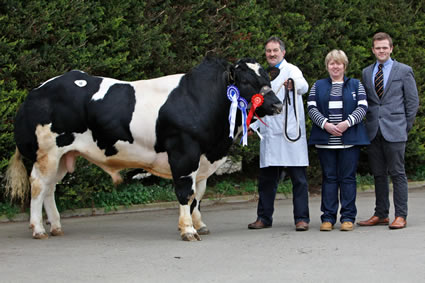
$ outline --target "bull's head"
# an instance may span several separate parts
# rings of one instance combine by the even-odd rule
[[[256,114],[261,117],[280,113],[283,105],[271,88],[270,80],[267,73],[258,62],[253,59],[247,59],[249,58],[237,61],[233,68],[234,76],[234,84],[238,87],[241,96],[250,102],[252,97],[256,94],[260,94],[263,96],[264,100],[261,106],[256,109]]]

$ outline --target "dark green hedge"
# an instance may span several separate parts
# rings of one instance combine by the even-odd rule
[[[242,57],[253,57],[264,64],[263,43],[270,35],[278,35],[285,40],[287,47],[287,59],[301,68],[310,84],[327,75],[323,63],[325,55],[333,48],[343,49],[349,57],[348,75],[360,78],[362,68],[375,61],[370,49],[372,35],[378,31],[385,31],[392,35],[395,45],[393,55],[398,61],[411,65],[414,69],[421,98],[425,87],[425,2],[402,0],[375,1],[367,0],[311,0],[303,1],[291,0],[237,1],[187,0],[183,1],[119,0],[90,1],[78,0],[36,0],[32,1],[0,0],[0,7],[0,111],[1,118],[0,139],[0,173],[2,178],[8,162],[14,150],[12,122],[17,109],[29,90],[50,78],[72,69],[79,69],[95,75],[114,77],[123,80],[134,80],[150,78],[187,71],[202,60],[207,53],[213,53],[232,61]],[[406,160],[408,174],[415,174],[417,170],[425,171],[425,132],[424,107],[421,106],[416,123],[409,137]],[[255,170],[258,144],[254,140],[250,149],[233,148],[234,153],[254,162],[246,162],[247,170]],[[309,169],[310,180],[313,184],[319,182],[320,172],[315,151],[310,150],[311,165]],[[367,159],[362,155],[360,167],[361,174],[368,171]]]

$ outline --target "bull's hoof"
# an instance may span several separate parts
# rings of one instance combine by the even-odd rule
[[[200,235],[206,235],[210,234],[210,230],[205,226],[197,230],[197,233]]]
[[[186,234],[182,234],[181,237],[183,241],[191,241],[189,242],[197,241],[201,241],[201,237],[196,233],[192,234],[194,233],[184,233]]]
[[[54,229],[51,231],[51,235],[54,236],[63,236],[64,234],[63,230],[60,228],[56,228],[58,229]]]
[[[48,237],[47,233],[35,233],[37,234],[33,234],[33,238],[36,239],[47,239]]]

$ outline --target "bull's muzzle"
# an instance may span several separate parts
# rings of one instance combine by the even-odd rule
[[[283,104],[281,103],[276,103],[278,104],[274,104],[272,105],[274,114],[279,114],[281,113],[283,108]]]

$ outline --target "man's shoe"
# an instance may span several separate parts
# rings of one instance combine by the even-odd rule
[[[388,225],[389,223],[389,218],[380,218],[377,216],[373,216],[367,220],[357,222],[358,225],[361,226],[367,226],[384,225]]]
[[[248,229],[258,229],[269,228],[273,225],[268,225],[264,224],[261,220],[258,220],[252,223],[248,224]]]
[[[330,222],[323,222],[320,227],[320,231],[331,231],[333,228],[333,224]]]
[[[353,229],[353,222],[347,221],[346,221],[342,223],[340,229],[342,231],[352,231]]]
[[[406,220],[402,217],[396,217],[395,219],[389,227],[391,229],[400,229],[405,228],[407,224]]]
[[[296,231],[307,231],[309,228],[309,224],[303,221],[298,221],[300,222],[297,222],[295,226],[296,226]]]

